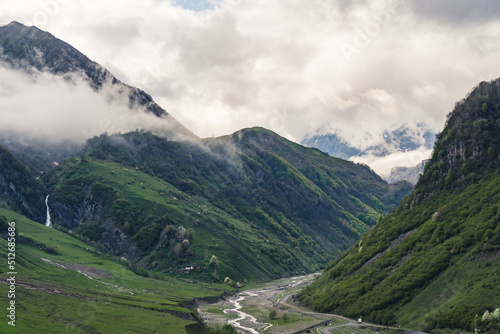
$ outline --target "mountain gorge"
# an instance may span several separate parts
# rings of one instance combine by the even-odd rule
[[[134,328],[144,332],[159,331],[169,333],[209,333],[191,309],[194,298],[216,298],[228,290],[239,289],[248,284],[319,270],[331,259],[348,248],[376,223],[380,216],[389,213],[413,189],[410,183],[402,182],[390,185],[366,166],[331,157],[316,149],[303,147],[262,128],[243,129],[225,137],[200,139],[176,121],[145,92],[122,83],[108,71],[68,44],[39,29],[13,22],[0,28],[0,70],[10,77],[20,79],[23,84],[3,87],[11,100],[1,107],[7,118],[17,119],[20,110],[43,119],[51,106],[11,103],[26,84],[33,89],[48,82],[70,93],[86,85],[85,97],[96,95],[108,102],[102,110],[132,111],[118,115],[136,120],[135,115],[148,115],[150,128],[137,124],[138,130],[88,136],[84,142],[57,136],[59,128],[43,129],[36,136],[20,127],[3,127],[0,140],[0,251],[6,259],[11,246],[7,242],[9,229],[16,228],[17,269],[20,273],[17,288],[23,299],[24,318],[17,323],[23,331],[135,332],[126,321],[116,325],[116,316],[142,316]],[[74,119],[81,119],[75,100],[61,108],[71,124],[61,124],[79,135],[86,133]],[[1,267],[0,277],[6,278],[11,268]],[[44,226],[49,213],[54,229]],[[0,296],[1,303],[10,303],[6,296]],[[32,311],[43,306],[44,314]],[[60,94],[51,99],[66,98]]]
[[[79,142],[33,140],[5,130],[0,136],[0,253],[8,258],[7,222],[17,222],[20,284],[27,319],[21,326],[27,332],[37,331],[34,324],[41,323],[44,329],[71,332],[124,332],[209,333],[192,309],[195,297],[215,300],[223,294],[253,284],[326,269],[311,286],[304,288],[295,299],[317,311],[346,315],[382,324],[429,331],[474,329],[475,322],[483,332],[500,330],[492,315],[500,306],[499,279],[500,245],[500,79],[479,84],[450,113],[443,131],[435,137],[422,123],[413,130],[405,126],[384,134],[384,143],[361,150],[333,135],[311,137],[306,143],[345,158],[360,155],[384,156],[396,151],[406,152],[435,144],[431,160],[414,168],[394,169],[395,180],[406,178],[417,183],[402,181],[389,184],[367,166],[330,155],[315,148],[302,146],[261,127],[245,128],[227,136],[201,139],[190,132],[145,92],[120,82],[114,75],[70,45],[37,28],[14,22],[0,28],[0,67],[28,76],[36,85],[37,77],[47,74],[61,78],[71,87],[85,83],[93,92],[134,113],[153,117],[152,128],[111,132],[102,131]],[[137,328],[132,329],[122,320],[124,316],[137,317]],[[43,226],[49,212],[54,229]],[[0,277],[7,278],[8,269],[1,267]],[[9,303],[4,294],[0,302]]]
[[[428,331],[437,328],[456,328],[473,330],[475,321],[483,331],[498,328],[496,322],[480,316],[487,312],[492,312],[500,305],[500,296],[498,292],[500,250],[499,252],[500,216],[498,209],[500,189],[499,167],[500,141],[500,79],[488,83],[483,82],[471,91],[465,99],[459,102],[449,116],[444,130],[438,135],[433,154],[412,194],[403,200],[396,210],[383,218],[349,250],[336,260],[329,264],[323,275],[311,286],[305,289],[299,296],[300,300],[318,310],[339,313],[354,317],[361,316],[369,320],[387,324],[396,324]]]
[[[331,258],[348,248],[383,215],[391,211],[413,187],[405,182],[389,185],[367,167],[328,156],[318,150],[303,147],[262,128],[244,129],[229,136],[200,140],[155,103],[147,93],[123,84],[108,71],[68,44],[39,29],[13,22],[0,28],[1,61],[4,67],[32,76],[36,83],[37,76],[47,73],[65,78],[68,85],[79,85],[75,78],[81,78],[97,94],[102,94],[136,112],[155,115],[159,126],[149,133],[147,128],[123,134],[103,135],[89,139],[85,145],[27,140],[4,132],[2,142],[30,172],[30,179],[39,177],[37,195],[17,200],[14,210],[24,214],[23,207],[39,208],[29,218],[44,222],[44,195],[50,194],[49,204],[54,225],[107,253],[127,261],[133,268],[175,274],[187,266],[193,275],[210,280],[220,280],[227,276],[237,281],[263,280],[318,270]]]
[[[409,167],[395,167],[391,168],[391,174],[385,179],[389,183],[393,183],[401,180],[405,180],[409,182],[414,185],[417,183],[424,170],[426,164],[429,160],[425,160],[415,166]]]

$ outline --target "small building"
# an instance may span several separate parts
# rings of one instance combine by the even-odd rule
[[[187,266],[189,267],[185,267],[183,270],[184,274],[188,274],[192,272],[194,270],[194,266]]]

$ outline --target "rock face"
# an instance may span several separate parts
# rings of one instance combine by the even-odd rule
[[[382,219],[353,247],[329,265],[322,276],[310,287],[301,292],[300,299],[318,310],[348,315],[386,324],[399,324],[404,327],[429,331],[435,328],[458,328],[472,331],[476,314],[480,315],[497,308],[500,303],[500,290],[491,287],[498,286],[498,272],[500,233],[500,174],[500,79],[488,83],[483,82],[473,89],[466,98],[456,104],[454,111],[449,114],[445,128],[438,136],[434,151],[411,195],[404,199],[396,210]],[[480,321],[477,317],[478,327],[486,330],[497,328],[499,324],[489,321]]]
[[[415,166],[411,167],[392,167],[390,176],[386,178],[386,181],[391,184],[400,181],[407,181],[414,185],[418,182],[418,180],[423,172],[426,164],[430,160],[424,160],[419,164]]]

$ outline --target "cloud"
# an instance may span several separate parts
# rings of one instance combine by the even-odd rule
[[[416,166],[424,160],[429,159],[429,158],[433,150],[422,147],[416,150],[408,152],[395,152],[382,158],[374,155],[368,155],[360,157],[356,157],[351,160],[359,163],[363,163],[371,167],[376,173],[385,178],[389,176],[392,168],[398,166],[406,166],[411,167]]]
[[[157,130],[167,126],[167,121],[145,113],[139,110],[132,110],[127,107],[128,102],[110,87],[105,87],[98,93],[91,89],[81,75],[74,74],[70,80],[47,73],[36,72],[28,74],[0,66],[0,132],[4,135],[8,134],[19,140],[37,141],[41,140],[50,144],[64,142],[71,144],[82,144],[86,139],[105,132],[110,133],[133,131],[138,128]]]
[[[463,0],[442,0],[438,1],[428,0],[410,0],[411,6],[415,13],[425,18],[429,18],[437,21],[443,23],[455,25],[468,24],[481,24],[487,21],[497,21],[500,14],[500,2],[493,0],[477,0],[473,1]]]
[[[391,0],[366,1],[322,0],[231,0],[211,1],[213,9],[197,11],[184,8],[176,1],[145,0],[122,0],[119,6],[113,1],[27,0],[5,4],[0,16],[0,23],[16,20],[29,24],[38,21],[42,28],[71,44],[116,74],[120,80],[145,90],[171,114],[200,137],[225,135],[245,127],[264,126],[298,142],[309,134],[330,131],[339,133],[355,147],[368,146],[380,140],[385,130],[395,129],[404,123],[426,123],[436,132],[443,128],[446,115],[478,82],[498,77],[497,63],[500,53],[500,24],[498,20],[499,5],[491,1],[413,1]]]

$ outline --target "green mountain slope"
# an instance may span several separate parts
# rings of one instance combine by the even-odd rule
[[[0,207],[7,207],[27,216],[42,222],[45,218],[44,214],[45,210],[43,203],[45,196],[45,188],[43,184],[31,170],[0,144]]]
[[[333,254],[338,254],[357,240],[383,214],[388,212],[412,187],[406,183],[390,186],[367,167],[330,157],[315,149],[309,149],[293,143],[265,129],[255,128],[240,131],[231,136],[190,143],[173,142],[147,133],[137,132],[111,137],[104,135],[89,141],[86,151],[43,176],[51,195],[50,204],[54,223],[70,229],[118,256],[124,256],[134,263],[152,270],[175,273],[187,266],[194,267],[191,274],[206,278],[215,277],[229,277],[235,281],[262,280],[316,270],[324,265]],[[218,257],[218,267],[209,264],[213,256]]]
[[[489,83],[483,82],[470,93],[467,98],[457,103],[455,110],[450,114],[445,128],[438,138],[433,155],[411,196],[407,197],[394,212],[384,217],[359,241],[340,257],[329,265],[322,276],[311,286],[303,290],[299,296],[300,300],[318,310],[339,313],[354,317],[361,316],[369,320],[385,324],[397,324],[418,329],[449,328],[473,330],[476,313],[478,326],[486,331],[499,326],[496,321],[482,321],[482,316],[486,310],[492,312],[500,306],[499,274],[500,245],[500,174],[499,170],[500,138],[500,79]]]
[[[0,322],[0,333],[165,333],[169,334],[190,333],[207,333],[199,323],[194,314],[184,306],[191,303],[193,298],[214,297],[220,296],[227,287],[210,283],[196,283],[169,277],[166,281],[135,275],[124,263],[117,263],[91,246],[63,232],[43,226],[9,210],[0,209],[0,255],[4,260],[0,267],[0,278],[4,283],[11,275],[12,268],[7,268],[7,227],[4,222],[15,222],[16,235],[15,246],[15,290],[4,284],[0,296],[0,305],[10,305],[11,300],[15,300],[15,327],[8,324],[7,320]],[[7,290],[15,291],[15,297],[9,298]]]

